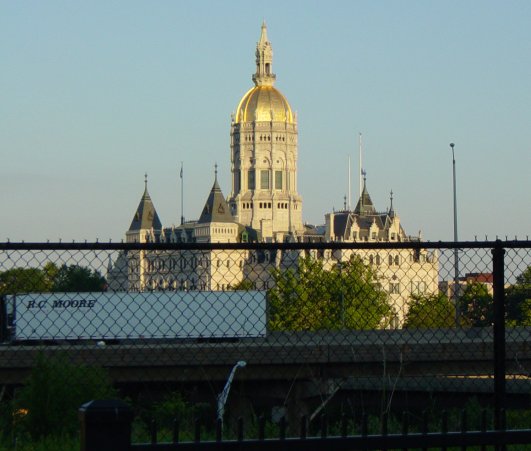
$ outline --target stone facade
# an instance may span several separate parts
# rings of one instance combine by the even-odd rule
[[[283,241],[290,237],[302,234],[304,230],[302,220],[302,199],[297,190],[298,133],[296,119],[286,98],[273,86],[276,78],[272,71],[273,54],[271,44],[268,40],[266,27],[263,23],[260,39],[256,51],[256,72],[252,78],[255,84],[242,98],[232,119],[231,126],[231,157],[232,189],[229,202],[235,220],[258,231],[264,241]]]
[[[214,183],[198,220],[184,223],[177,227],[163,228],[147,189],[147,176],[145,190],[126,236],[127,242],[206,243],[271,242],[295,241],[300,242],[389,243],[420,241],[420,237],[407,236],[392,205],[384,214],[376,212],[365,182],[355,211],[344,210],[325,214],[326,227],[311,227],[302,223],[302,199],[297,190],[297,121],[286,98],[273,86],[276,78],[272,71],[273,54],[264,23],[256,51],[256,71],[252,78],[255,85],[243,96],[231,121],[230,147],[232,180],[232,191],[227,201],[217,181],[217,167]],[[108,279],[110,290],[144,291],[149,290],[227,290],[245,282],[260,290],[273,287],[272,268],[296,268],[300,257],[308,255],[322,259],[327,267],[340,265],[356,254],[375,270],[378,284],[387,292],[395,310],[391,327],[401,327],[411,296],[415,294],[435,294],[438,290],[438,254],[424,249],[346,249],[277,251],[245,250],[219,250],[131,251],[121,254],[109,267]]]
[[[394,317],[392,326],[397,327],[403,324],[404,318],[407,313],[410,299],[412,295],[430,295],[438,292],[438,277],[439,271],[438,252],[424,249],[375,249],[341,249],[333,251],[333,260],[337,262],[348,261],[352,255],[359,255],[366,264],[372,267],[376,272],[378,279],[377,283],[388,293],[390,301],[394,309]],[[362,194],[354,211],[345,210],[326,214],[326,241],[353,243],[388,243],[419,242],[421,237],[407,236],[401,224],[399,215],[394,211],[392,193],[390,208],[384,212],[377,212],[367,189],[366,179],[364,179]]]

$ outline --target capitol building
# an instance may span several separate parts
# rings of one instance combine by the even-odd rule
[[[126,235],[127,243],[235,243],[258,242],[396,242],[419,241],[420,237],[407,236],[394,209],[391,193],[390,206],[383,212],[378,212],[373,204],[364,179],[360,197],[354,211],[347,208],[325,214],[325,226],[315,227],[303,224],[303,200],[297,189],[298,134],[297,117],[286,98],[275,86],[276,76],[273,70],[273,51],[264,22],[256,49],[256,70],[252,77],[254,86],[243,95],[230,121],[231,192],[226,198],[218,184],[216,168],[213,184],[198,220],[184,222],[179,226],[163,227],[149,193],[146,178],[145,189]],[[108,276],[110,290],[144,291],[149,290],[224,290],[231,289],[246,281],[259,290],[271,288],[272,283],[271,268],[293,267],[305,251],[215,250],[130,251],[122,254],[110,264]],[[438,293],[438,254],[424,250],[400,249],[391,251],[387,249],[335,249],[318,252],[306,251],[332,265],[358,255],[369,265],[373,265],[383,289],[387,291],[395,308],[395,328],[401,325],[411,294]]]

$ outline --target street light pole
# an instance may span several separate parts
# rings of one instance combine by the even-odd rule
[[[230,373],[222,392],[218,395],[217,400],[217,417],[220,422],[223,427],[223,418],[224,414],[225,406],[230,390],[233,379],[238,368],[243,368],[247,365],[245,361],[238,361],[233,367]]]
[[[459,327],[460,323],[459,288],[459,262],[458,249],[456,246],[454,249],[454,288],[453,290],[455,309],[456,327]],[[456,169],[454,148],[455,144],[450,142],[450,146],[452,151],[453,179],[453,211],[454,233],[454,243],[457,243],[458,239],[457,212],[457,204],[456,181]]]

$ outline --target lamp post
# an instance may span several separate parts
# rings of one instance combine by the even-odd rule
[[[242,368],[246,366],[246,362],[242,360],[237,362],[233,367],[230,373],[222,392],[218,395],[217,400],[217,417],[223,426],[223,419],[226,401],[227,401],[232,382],[234,378],[236,372],[238,368]]]
[[[459,327],[460,323],[460,316],[459,295],[460,288],[459,283],[459,262],[458,249],[456,246],[454,249],[454,285],[453,294],[455,307],[455,311],[456,327]],[[456,182],[456,169],[454,148],[455,144],[450,142],[450,147],[452,151],[453,179],[453,211],[454,233],[454,243],[457,243],[458,239],[457,218],[457,205]]]

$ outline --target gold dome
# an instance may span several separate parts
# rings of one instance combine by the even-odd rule
[[[295,123],[293,114],[290,106],[286,98],[277,89],[270,85],[260,85],[252,88],[244,95],[237,108],[235,118],[235,123],[259,121],[268,121]]]

